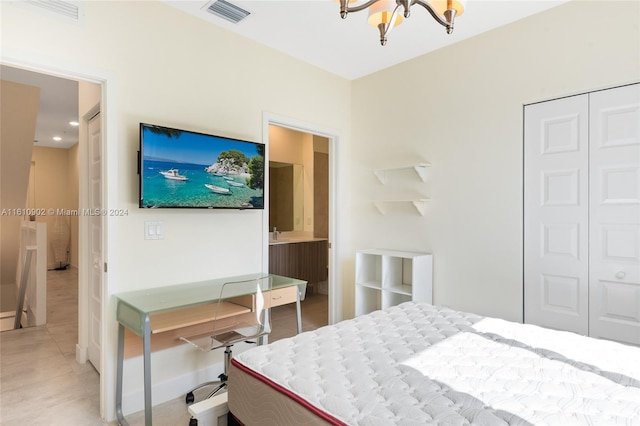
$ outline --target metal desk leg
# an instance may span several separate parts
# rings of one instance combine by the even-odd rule
[[[123,368],[124,346],[124,342],[125,330],[123,325],[119,323],[118,332],[117,355],[117,366],[116,389],[116,412],[118,424],[122,426],[129,426],[128,423],[124,417],[122,410],[122,400],[123,378]]]
[[[144,389],[145,411],[145,426],[152,426],[152,405],[151,390],[152,392],[151,383],[151,365],[150,348],[151,344],[150,321],[148,314],[144,320],[143,347],[144,378]]]
[[[300,297],[300,290],[298,289],[296,293],[296,305],[297,325],[297,332],[298,334],[302,332],[301,308]]]

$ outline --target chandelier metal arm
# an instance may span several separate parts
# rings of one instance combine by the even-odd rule
[[[383,46],[386,44],[388,34],[394,26],[393,24],[401,6],[404,10],[403,16],[407,19],[410,15],[410,9],[415,3],[426,9],[436,22],[445,27],[448,34],[453,33],[454,24],[454,20],[457,14],[457,10],[452,7],[452,1],[447,1],[449,9],[444,12],[444,19],[440,16],[430,4],[425,0],[395,0],[396,6],[393,11],[390,20],[386,22],[382,22],[377,25],[380,35],[380,41]],[[382,0],[369,0],[362,4],[349,7],[349,0],[339,0],[340,4],[340,14],[342,19],[345,19],[350,12],[356,12],[367,9]]]
[[[451,33],[453,30],[453,26],[454,20],[456,13],[456,9],[446,10],[445,15],[446,20],[443,20],[429,4],[422,0],[412,0],[411,5],[416,4],[420,5],[426,9],[436,21],[447,29],[447,33]]]
[[[348,12],[357,12],[365,9],[377,2],[380,0],[370,0],[360,5],[350,7],[348,4],[348,0],[340,0],[340,8],[341,6],[340,13],[342,19],[346,19]]]

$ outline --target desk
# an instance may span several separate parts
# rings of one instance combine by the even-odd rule
[[[116,318],[119,324],[118,329],[116,398],[116,412],[119,425],[129,425],[122,412],[122,398],[125,327],[142,338],[143,346],[145,421],[146,426],[152,426],[151,381],[151,370],[150,361],[152,331],[151,322],[151,315],[178,309],[193,307],[217,301],[223,284],[227,282],[247,280],[265,276],[265,274],[251,274],[240,276],[228,277],[211,280],[147,289],[116,294]],[[270,275],[272,279],[272,290],[277,290],[295,286],[299,287],[296,296],[297,328],[301,333],[301,318],[300,301],[304,299],[306,288],[306,281],[275,275]]]

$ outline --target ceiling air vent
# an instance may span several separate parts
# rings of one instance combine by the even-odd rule
[[[251,13],[243,9],[224,0],[216,0],[207,7],[207,11],[215,15],[220,17],[233,23],[237,23],[247,17]]]
[[[27,0],[26,3],[31,6],[53,14],[63,16],[74,21],[78,21],[80,17],[79,9],[78,5],[66,1],[58,0]]]

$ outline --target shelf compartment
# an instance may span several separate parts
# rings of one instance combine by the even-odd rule
[[[358,285],[356,287],[356,300],[355,315],[358,316],[378,310],[382,309],[382,293],[380,289],[375,289]]]
[[[373,289],[380,290],[382,289],[382,285],[380,281],[375,281],[373,282],[357,282],[358,285],[364,287]]]
[[[413,286],[409,284],[390,284],[384,287],[383,286],[383,290],[399,294],[410,296],[412,296],[413,292]]]
[[[393,292],[387,291],[382,291],[382,297],[381,304],[383,309],[388,307],[397,305],[401,303],[407,302],[412,300],[411,295],[401,294]]]
[[[376,286],[380,289],[382,281],[382,261],[381,257],[373,254],[363,253],[357,253],[356,268],[356,283],[366,283],[370,287]]]
[[[412,278],[413,261],[413,257],[402,257],[385,255],[383,258],[383,289],[411,295],[412,291],[413,277]]]

